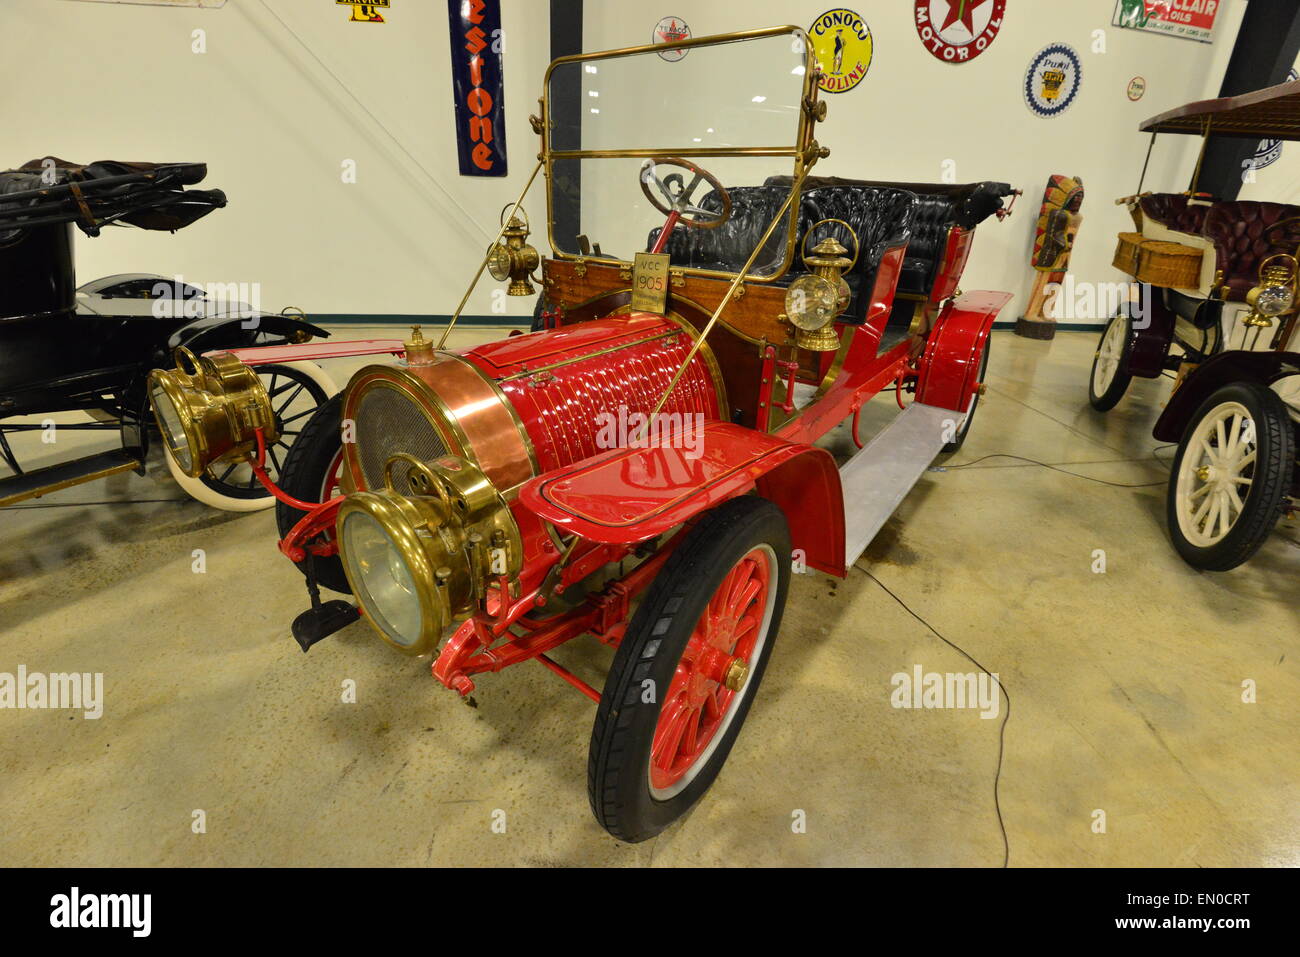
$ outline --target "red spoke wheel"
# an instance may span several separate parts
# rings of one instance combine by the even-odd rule
[[[279,483],[281,489],[293,497],[305,502],[323,502],[338,494],[343,461],[341,433],[341,394],[324,402],[307,421],[286,456]],[[352,594],[340,558],[337,554],[313,559],[315,574],[320,585],[345,594]],[[282,539],[306,513],[277,500],[276,507],[277,526]],[[306,573],[305,563],[297,563],[301,572]]]
[[[686,812],[712,784],[737,737],[767,663],[780,622],[789,584],[791,545],[784,515],[773,503],[752,495],[725,503],[704,516],[668,560],[638,607],[615,657],[597,713],[589,754],[589,798],[597,820],[615,837],[632,843],[654,836]]]

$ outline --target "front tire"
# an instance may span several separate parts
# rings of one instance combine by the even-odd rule
[[[1238,382],[1219,389],[1201,405],[1185,430],[1172,468],[1167,493],[1167,523],[1173,544],[1183,559],[1198,569],[1225,572],[1243,563],[1261,547],[1279,519],[1295,466],[1295,434],[1285,403],[1267,386],[1253,382]]]
[[[339,493],[339,478],[343,464],[343,447],[341,437],[342,395],[336,395],[321,405],[309,419],[285,458],[279,487],[291,496],[305,502],[325,502]],[[336,554],[312,559],[318,584],[344,594],[351,594],[340,556]],[[279,534],[283,539],[306,513],[277,500],[275,508]],[[295,563],[305,576],[305,563]]]
[[[1125,393],[1131,381],[1128,365],[1130,349],[1130,319],[1121,312],[1110,320],[1103,331],[1094,357],[1089,380],[1089,402],[1095,410],[1105,412],[1113,408]]]
[[[672,554],[647,592],[622,639],[604,688],[591,737],[588,768],[588,797],[597,820],[612,836],[630,843],[649,839],[678,819],[703,795],[719,772],[741,728],[768,661],[780,623],[789,584],[791,553],[789,532],[782,510],[765,499],[744,495],[707,512]]]

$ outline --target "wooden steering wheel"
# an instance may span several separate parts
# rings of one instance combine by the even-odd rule
[[[1262,236],[1272,247],[1286,247],[1295,248],[1300,247],[1300,217],[1289,217],[1272,224],[1264,229]]]
[[[667,156],[646,159],[641,168],[639,177],[643,193],[654,208],[666,216],[677,213],[679,223],[695,228],[708,229],[716,228],[730,218],[732,206],[729,192],[714,175],[685,159]],[[721,211],[707,210],[692,204],[693,195],[702,181],[708,183],[722,200]],[[682,173],[674,172],[661,177],[658,171],[659,166],[677,167],[692,175],[689,184]]]

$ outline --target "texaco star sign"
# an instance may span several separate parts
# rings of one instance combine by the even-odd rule
[[[915,0],[915,16],[918,33],[924,45],[936,58],[949,63],[963,63],[974,59],[991,44],[1002,26],[1005,12],[1006,0]]]

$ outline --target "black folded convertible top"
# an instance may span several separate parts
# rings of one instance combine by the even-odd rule
[[[46,224],[73,222],[88,235],[97,236],[102,226],[111,223],[129,224],[144,229],[173,231],[187,226],[226,203],[225,193],[217,189],[203,190],[185,189],[204,180],[208,169],[204,163],[155,164],[138,162],[103,161],[82,165],[53,157],[32,160],[17,168],[0,172],[0,243],[10,242],[23,229]]]

